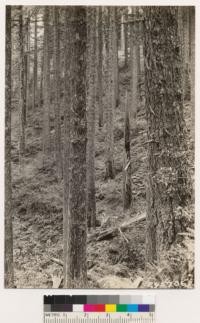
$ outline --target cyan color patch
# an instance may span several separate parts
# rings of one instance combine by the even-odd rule
[[[128,304],[127,307],[127,312],[138,312],[138,305],[136,304]]]

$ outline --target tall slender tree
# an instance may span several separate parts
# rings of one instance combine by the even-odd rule
[[[106,39],[107,44],[106,45],[107,55],[106,70],[107,68],[106,76],[107,80],[106,99],[107,106],[106,111],[106,160],[105,162],[106,166],[105,180],[109,178],[113,179],[115,175],[114,168],[114,156],[113,158],[114,152],[114,112],[116,104],[115,95],[115,86],[114,63],[113,65],[114,60],[113,39],[114,24],[115,14],[113,7],[107,7],[107,28],[108,32],[106,36],[107,40]]]
[[[156,260],[159,262],[163,251],[168,249],[174,242],[182,225],[176,217],[176,211],[178,206],[184,206],[190,195],[190,190],[187,178],[187,156],[185,150],[185,124],[183,116],[182,83],[182,76],[180,42],[178,33],[177,14],[177,7],[147,7],[145,10],[144,39],[145,51],[145,77],[146,99],[147,132],[148,140],[148,177],[147,200],[146,241],[146,261],[151,262]]]
[[[137,25],[136,18],[136,7],[132,7],[132,17],[130,27],[130,58],[131,78],[131,128],[134,129],[136,125],[136,118],[138,102],[138,95],[137,91],[138,81],[138,64],[137,59],[138,61],[137,44],[137,37],[136,32],[137,34],[137,28],[136,23]]]
[[[115,99],[115,107],[119,105],[119,80],[118,63],[118,35],[117,30],[118,24],[117,13],[117,9],[116,7],[112,8],[114,9],[113,30],[113,40],[114,62],[113,60],[114,67],[113,65],[114,73],[114,83],[115,89],[114,87],[115,93],[114,91]]]
[[[6,6],[6,77],[5,100],[5,253],[4,251],[5,259],[4,265],[5,267],[5,288],[14,288],[14,276],[13,253],[13,237],[12,214],[12,195],[11,172],[11,61],[12,63],[11,55],[12,49],[11,40],[11,6]]]
[[[43,97],[44,101],[43,116],[43,150],[44,156],[49,154],[50,152],[50,99],[50,95],[49,91],[50,87],[50,59],[49,38],[49,7],[45,5],[44,14],[44,65],[43,86]]]
[[[87,94],[87,122],[88,126],[87,131],[87,194],[86,198],[87,212],[87,219],[89,227],[95,227],[96,223],[96,210],[95,187],[95,126],[95,98],[97,73],[95,61],[96,53],[96,7],[92,7],[87,9],[87,45],[88,51],[87,58],[87,85],[88,89]]]
[[[125,67],[128,67],[128,30],[129,32],[128,27],[128,7],[125,7],[124,10],[124,17],[123,21],[124,25],[124,55],[125,59],[124,64]]]
[[[38,87],[38,25],[37,21],[38,17],[38,12],[37,8],[35,8],[34,21],[34,58],[33,75],[33,100],[32,105],[34,110],[36,106],[38,101],[37,93]]]
[[[26,114],[27,116],[28,109],[30,105],[30,35],[31,31],[30,24],[30,11],[28,10],[26,22]]]
[[[102,14],[102,10],[103,10],[102,6],[99,6],[98,11],[98,88],[97,86],[98,92],[98,102],[99,120],[99,127],[102,127],[103,125],[103,83],[103,74],[102,76],[103,68],[103,29]]]
[[[191,96],[192,114],[192,132],[193,138],[194,140],[195,126],[195,7],[191,7],[190,10],[190,27],[191,31],[190,33],[191,41],[190,39],[191,45],[191,51],[190,58],[191,64],[190,62],[191,68]]]
[[[20,127],[19,136],[19,161],[21,169],[22,171],[23,169],[23,163],[25,151],[25,116],[26,102],[25,81],[24,74],[25,76],[25,59],[24,44],[23,13],[23,7],[19,5],[19,39],[20,59],[20,90],[19,111],[19,123]]]
[[[60,94],[61,96],[60,89],[60,40],[59,19],[59,11],[58,7],[54,6],[53,10],[54,20],[54,67],[55,89],[55,109],[54,107],[55,113],[55,146],[56,164],[58,177],[61,178],[62,176],[62,162],[61,141],[61,127],[60,106]]]
[[[67,266],[66,271],[66,280],[65,285],[69,288],[82,288],[87,286],[87,266],[86,253],[87,231],[86,200],[86,149],[87,135],[86,112],[86,51],[87,29],[86,23],[87,19],[86,12],[86,7],[79,6],[73,8],[71,15],[72,22],[71,27],[72,48],[71,63],[71,83],[72,99],[70,113],[70,171],[69,186],[68,209],[67,222],[68,224],[66,236],[67,240],[66,253],[66,262]]]
[[[64,187],[63,194],[63,242],[64,246],[63,250],[64,254],[64,287],[67,288],[67,277],[68,255],[69,223],[69,218],[70,214],[69,209],[69,194],[70,172],[70,111],[72,103],[72,82],[71,78],[72,60],[73,51],[72,44],[72,22],[71,22],[73,10],[71,7],[65,7],[65,37],[64,48],[65,52],[64,61],[64,76],[65,74],[64,83],[64,138],[63,171],[63,183]]]

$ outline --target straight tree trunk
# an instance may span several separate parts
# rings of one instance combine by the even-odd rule
[[[125,38],[124,23],[124,14],[125,13],[121,12],[121,22],[120,37],[120,47],[121,51],[125,53]]]
[[[5,101],[5,249],[4,253],[5,261],[4,263],[5,269],[4,277],[5,281],[5,288],[14,288],[14,276],[13,253],[13,238],[12,215],[12,201],[11,166],[11,61],[11,47],[12,49],[11,40],[11,6],[6,6],[6,78]]]
[[[67,253],[66,261],[67,265],[66,272],[66,282],[67,288],[87,288],[87,262],[86,255],[87,233],[86,197],[86,150],[87,134],[86,111],[86,42],[87,38],[86,11],[85,7],[78,6],[73,8],[72,16],[72,29],[71,36],[73,41],[72,44],[71,66],[72,102],[70,112],[70,175],[69,188],[68,211],[67,245],[66,247]]]
[[[38,48],[37,39],[38,35],[37,28],[37,9],[35,9],[35,13],[34,32],[34,62],[33,79],[33,109],[35,109],[37,104],[37,96],[38,78]]]
[[[141,68],[140,55],[140,51],[141,37],[142,29],[141,31],[142,25],[140,19],[141,19],[140,17],[140,13],[139,11],[140,7],[137,7],[136,10],[136,17],[137,21],[136,26],[136,43],[137,59],[137,69],[138,81],[141,74]]]
[[[138,103],[138,93],[137,89],[138,83],[138,65],[137,58],[138,60],[137,46],[137,42],[136,31],[137,33],[136,26],[136,7],[132,7],[132,16],[133,16],[130,28],[130,56],[131,76],[131,128],[135,130],[136,124],[136,118]]]
[[[49,91],[50,87],[50,63],[49,42],[49,7],[45,5],[44,14],[44,65],[43,86],[43,92],[44,90],[43,97],[44,101],[43,116],[43,152],[44,156],[49,155],[50,151],[50,95]]]
[[[103,32],[102,19],[102,8],[103,7],[99,6],[98,11],[98,84],[98,102],[99,120],[99,127],[101,128],[103,125],[103,83],[102,85],[103,79],[102,73],[103,71],[103,35],[102,30]]]
[[[43,104],[43,82],[44,66],[44,31],[43,34],[43,38],[41,44],[42,42],[41,46],[41,50],[40,67],[40,77],[39,94],[39,107],[41,108]],[[44,8],[42,11],[43,23],[44,21]]]
[[[185,45],[186,47],[185,38],[184,14],[184,10],[182,6],[179,6],[178,9],[177,17],[178,19],[178,32],[180,43],[181,54],[182,64],[181,63],[182,71],[182,76],[183,74],[182,81],[183,100],[183,103],[186,96],[186,84],[187,86],[186,78],[187,80],[186,73],[186,52]]]
[[[185,57],[184,66],[185,85],[185,93],[184,93],[187,100],[190,96],[190,88],[189,69],[189,7],[185,6],[183,10],[183,29],[184,47],[184,59]]]
[[[192,132],[193,138],[194,140],[195,132],[195,7],[191,7],[190,10],[190,20],[191,38],[191,65],[191,96],[192,114]]]
[[[87,17],[88,26],[87,33],[88,31],[87,37],[88,41],[87,46],[88,50],[87,58],[88,56],[87,65],[87,85],[88,89],[87,94],[87,108],[88,106],[87,115],[87,122],[88,126],[87,131],[87,197],[86,203],[87,211],[87,219],[88,227],[96,227],[96,216],[95,181],[95,93],[96,85],[95,87],[96,75],[96,63],[95,65],[96,51],[96,7],[92,7],[88,8]]]
[[[68,255],[68,250],[69,228],[69,223],[70,219],[69,218],[70,214],[69,209],[69,194],[70,172],[70,111],[72,103],[71,79],[72,59],[73,52],[72,49],[72,22],[71,22],[73,10],[70,6],[65,9],[65,45],[64,68],[64,72],[65,70],[64,77],[64,141],[63,176],[63,182],[64,186],[63,197],[63,240],[64,248],[63,246],[64,260],[64,288],[67,288],[68,283],[67,280]]]
[[[185,143],[186,139],[185,123],[183,118],[182,77],[180,42],[178,32],[177,16],[178,7],[147,7],[145,10],[145,22],[144,26],[145,44],[145,77],[146,99],[147,132],[148,142],[148,177],[147,200],[146,241],[146,262],[160,261],[163,252],[168,249],[174,242],[181,229],[181,221],[176,216],[176,211],[179,206],[183,207],[190,197],[190,189],[187,179],[187,171],[188,167]]]
[[[118,25],[117,20],[117,8],[114,8],[114,14],[113,31],[113,42],[114,60],[114,75],[115,93],[115,106],[116,108],[119,104],[119,83],[118,66],[118,42],[117,25]]]
[[[28,15],[26,23],[26,51],[27,49],[26,58],[26,64],[27,68],[26,77],[26,115],[27,115],[30,104],[30,31],[30,12],[28,12]]]
[[[107,67],[106,65],[107,71],[107,81],[108,83],[106,97],[107,99],[106,120],[106,168],[105,179],[111,178],[112,180],[115,176],[114,169],[114,161],[113,157],[114,153],[114,135],[113,131],[114,123],[114,112],[116,104],[115,96],[114,69],[114,63],[113,65],[114,60],[113,39],[114,17],[114,7],[107,7],[107,23],[108,33],[107,38],[108,36],[107,43]]]
[[[125,7],[124,12],[124,55],[125,59],[124,66],[127,67],[128,67],[128,22],[127,24],[128,20],[128,7]]]
[[[124,211],[125,211],[131,207],[132,199],[132,187],[131,180],[132,182],[131,175],[131,165],[130,138],[130,123],[129,108],[128,95],[126,91],[125,111],[124,135],[124,139],[125,149],[124,154],[123,173],[123,207]]]
[[[25,65],[24,42],[23,23],[23,7],[19,5],[19,38],[20,58],[20,89],[19,110],[19,123],[20,127],[19,142],[19,161],[21,170],[23,170],[23,162],[25,150],[25,117],[26,103],[25,82],[24,74],[25,76],[25,69],[24,71]]]
[[[44,65],[44,45],[43,47],[41,57],[40,75],[40,79],[39,94],[39,107],[41,107],[43,103],[43,81]]]
[[[61,141],[61,127],[60,106],[60,41],[59,20],[59,16],[58,7],[54,6],[53,12],[54,16],[54,73],[55,83],[54,81],[55,89],[55,148],[56,162],[57,172],[58,178],[62,178],[62,162]]]

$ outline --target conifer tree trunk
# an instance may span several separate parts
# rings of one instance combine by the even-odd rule
[[[19,38],[20,58],[20,89],[19,110],[19,125],[20,129],[19,134],[19,161],[21,170],[23,170],[23,162],[25,150],[25,114],[26,104],[25,81],[24,77],[25,73],[24,68],[25,68],[25,64],[24,43],[23,22],[23,7],[19,5]]]
[[[87,9],[87,27],[88,25],[87,33],[88,31],[87,37],[88,41],[87,48],[88,48],[87,55],[87,85],[88,89],[87,94],[87,122],[88,126],[87,133],[87,197],[86,203],[87,211],[87,217],[88,227],[95,227],[96,223],[96,214],[95,183],[95,93],[96,85],[95,87],[96,75],[96,65],[95,61],[96,53],[96,7],[92,7]]]
[[[67,288],[67,277],[68,255],[68,242],[69,218],[70,214],[69,209],[69,194],[70,172],[70,111],[72,103],[71,79],[72,59],[73,52],[72,47],[72,31],[71,22],[73,9],[70,7],[65,8],[65,45],[64,68],[65,73],[64,84],[64,141],[63,176],[63,183],[64,187],[63,194],[63,242],[64,246],[63,250],[64,256],[64,288]]]
[[[122,10],[121,15],[121,21],[120,36],[120,48],[122,52],[125,52],[125,45],[124,34],[125,36],[124,27],[124,14]]]
[[[26,48],[25,57],[24,78],[25,87],[24,92],[25,90],[25,103],[26,107],[24,111],[25,115],[24,114],[25,124],[26,122],[29,100],[29,88],[30,70],[30,32],[30,14],[28,11],[28,16],[26,20],[25,29],[25,44]]]
[[[43,86],[43,97],[44,101],[43,116],[43,152],[44,156],[49,154],[50,152],[50,92],[50,63],[49,42],[49,7],[45,5],[44,14],[44,65]]]
[[[60,43],[59,18],[59,16],[58,7],[55,6],[53,10],[54,18],[54,72],[55,78],[54,76],[55,81],[54,85],[55,85],[55,134],[55,147],[56,163],[58,179],[62,177],[62,163],[61,142],[61,128],[60,107]]]
[[[43,82],[44,66],[44,31],[43,33],[43,37],[41,46],[41,50],[40,67],[40,77],[39,94],[39,108],[40,106],[40,109],[43,104]],[[43,24],[44,24],[44,8],[42,12]],[[44,25],[42,26],[44,27]]]
[[[113,31],[113,41],[114,59],[114,67],[113,65],[114,72],[114,76],[115,94],[114,92],[115,98],[115,106],[116,108],[119,104],[119,82],[118,77],[119,79],[118,72],[118,42],[117,25],[118,25],[117,20],[117,8],[113,8],[114,10]]]
[[[130,208],[132,200],[132,189],[131,180],[132,182],[131,175],[131,165],[130,138],[130,121],[129,108],[128,95],[126,91],[125,111],[124,126],[124,139],[125,149],[124,153],[123,172],[123,207],[124,211],[125,211]]]
[[[142,30],[141,32],[142,25],[140,19],[140,15],[139,11],[140,7],[137,7],[136,10],[136,21],[137,19],[136,26],[136,44],[137,60],[137,75],[138,81],[141,74],[141,69],[140,54],[140,50],[141,36]]]
[[[184,88],[185,93],[184,94],[186,99],[188,99],[190,95],[189,70],[189,7],[184,7],[183,12],[183,29],[184,47],[184,68],[185,86],[185,90]]]
[[[71,70],[72,98],[70,113],[70,174],[69,187],[68,210],[68,216],[67,241],[66,252],[67,250],[66,262],[67,266],[66,271],[66,282],[67,288],[87,288],[87,265],[86,254],[87,232],[86,199],[86,150],[87,134],[86,111],[86,43],[87,37],[86,14],[86,7],[73,7],[72,18],[72,30],[71,34],[72,40]]]
[[[37,8],[35,11],[35,15],[34,20],[35,18],[34,27],[34,62],[33,79],[33,101],[32,106],[33,104],[33,109],[35,109],[37,104],[37,96],[38,78],[38,44],[37,39],[38,35],[37,28]]]
[[[27,115],[30,104],[30,12],[28,12],[28,15],[26,25],[26,51],[27,49],[26,58],[26,65],[27,69],[26,76],[26,113]]]
[[[39,92],[39,107],[41,107],[43,102],[43,81],[44,65],[44,48],[43,46],[41,57],[40,75],[40,79]]]
[[[184,28],[185,30],[184,21],[184,10],[182,6],[180,6],[179,5],[177,14],[178,24],[178,32],[180,43],[181,57],[182,63],[181,61],[182,75],[183,73],[182,82],[183,100],[184,101],[186,94],[186,55],[185,57],[186,52],[185,48],[186,42],[185,44],[185,39]]]
[[[107,97],[106,120],[106,168],[105,179],[109,178],[113,179],[115,175],[114,172],[114,157],[113,159],[114,151],[114,136],[113,132],[114,122],[114,112],[116,104],[115,95],[114,71],[113,64],[114,60],[113,39],[114,16],[114,7],[107,7],[107,25],[108,33],[107,38],[108,36],[107,43],[107,62],[106,66],[107,72],[107,83],[108,81],[106,99]]]
[[[133,16],[130,28],[130,57],[131,77],[131,128],[135,130],[136,122],[136,118],[138,102],[138,95],[137,91],[138,79],[138,64],[137,60],[138,56],[137,49],[136,25],[136,7],[132,7],[132,16]]]
[[[124,51],[125,61],[124,66],[127,67],[128,65],[128,22],[127,24],[128,18],[128,7],[125,7],[124,12],[124,49],[125,53]]]
[[[103,74],[102,76],[103,68],[103,37],[102,30],[103,32],[102,19],[102,8],[103,7],[99,6],[98,11],[98,102],[99,120],[99,127],[101,128],[103,125],[103,83],[102,85],[103,79]]]
[[[11,47],[12,49],[11,40],[11,6],[6,6],[6,78],[5,101],[5,232],[5,249],[4,254],[5,260],[4,264],[5,272],[5,288],[14,288],[14,277],[13,254],[13,239],[12,216],[12,197],[11,174],[11,61]]]
[[[192,130],[193,138],[194,140],[195,128],[195,7],[191,7],[190,10],[190,20],[191,38],[191,78],[191,96],[192,114]]]
[[[147,7],[145,10],[144,37],[145,53],[145,77],[146,99],[147,132],[148,142],[148,177],[147,200],[146,241],[146,262],[160,261],[163,251],[167,250],[174,242],[178,233],[181,229],[181,223],[176,217],[176,211],[178,206],[184,206],[190,196],[190,188],[187,179],[187,156],[185,150],[186,134],[183,116],[182,83],[182,76],[180,43],[178,35],[177,12],[177,7]]]

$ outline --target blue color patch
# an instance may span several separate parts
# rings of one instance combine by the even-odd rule
[[[138,305],[136,304],[127,304],[127,312],[138,312]]]

